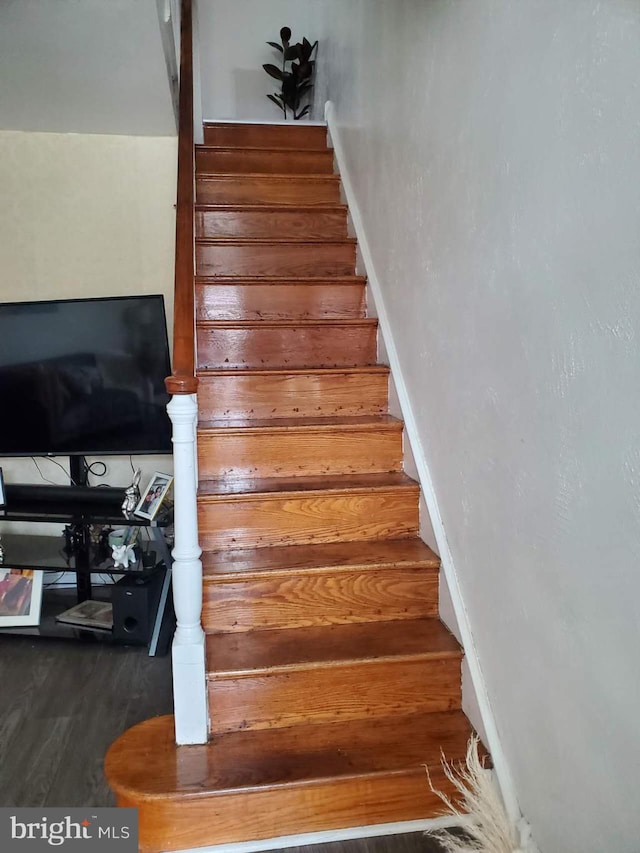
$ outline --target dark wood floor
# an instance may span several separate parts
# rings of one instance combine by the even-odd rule
[[[0,636],[0,806],[55,806],[70,807],[114,805],[114,799],[104,780],[102,769],[103,757],[110,743],[127,728],[154,715],[172,713],[170,656],[149,658],[145,647],[125,647],[102,643]],[[293,853],[434,853],[440,849],[421,833],[294,848]]]
[[[170,656],[149,658],[146,648],[117,646],[103,643],[36,639],[0,636],[0,753],[2,760],[0,779],[0,806],[106,806],[116,804],[101,772],[103,757],[110,743],[128,727],[151,716],[172,712]]]

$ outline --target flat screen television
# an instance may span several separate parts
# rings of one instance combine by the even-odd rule
[[[170,422],[165,408],[169,399],[163,383],[170,370],[164,301],[160,294],[106,298],[94,298],[0,304],[0,456],[43,456],[47,455],[88,456],[171,453]]]

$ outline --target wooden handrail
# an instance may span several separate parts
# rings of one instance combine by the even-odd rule
[[[194,160],[192,4],[191,0],[182,0],[181,9],[178,157],[177,186],[175,265],[173,359],[173,374],[165,380],[166,390],[172,395],[196,393],[198,383],[195,374],[194,285]]]

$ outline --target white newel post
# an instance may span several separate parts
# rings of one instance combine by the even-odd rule
[[[201,550],[198,541],[196,490],[197,486],[196,441],[197,395],[173,395],[167,408],[173,427],[174,471],[174,509],[175,541],[173,553],[172,587],[177,624],[172,649],[174,706],[176,737],[177,744],[206,743],[208,735],[208,722],[205,657],[205,637],[201,623],[202,599],[202,575]]]

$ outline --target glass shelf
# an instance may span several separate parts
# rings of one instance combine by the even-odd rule
[[[4,559],[0,566],[2,568],[29,569],[58,572],[64,571],[87,574],[96,573],[145,575],[154,571],[158,562],[164,557],[158,553],[156,541],[140,539],[137,544],[141,554],[137,562],[126,568],[121,567],[115,568],[108,550],[92,543],[87,554],[65,550],[65,539],[63,535],[57,536],[6,534],[0,533],[0,540],[4,553]]]

